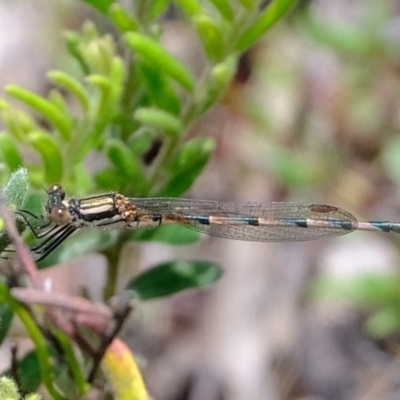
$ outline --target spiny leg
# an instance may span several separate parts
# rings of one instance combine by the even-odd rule
[[[43,218],[36,215],[26,210],[19,210],[14,213],[21,217],[32,232],[33,233],[35,237],[39,239],[44,237],[57,227],[54,227],[48,231],[40,233],[37,232],[51,225],[52,221],[48,221],[45,223],[36,227],[33,226],[30,222],[26,215],[26,214],[36,219],[38,219],[42,220]]]
[[[44,241],[36,246],[32,247],[31,249],[35,254],[39,256],[36,260],[37,262],[42,260],[45,258],[73,233],[74,233],[77,227],[72,225],[63,226],[56,232]]]

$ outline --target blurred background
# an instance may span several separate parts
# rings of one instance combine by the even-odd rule
[[[399,237],[394,234],[355,232],[340,238],[301,243],[248,243],[208,237],[191,246],[129,243],[122,251],[127,263],[126,276],[120,276],[120,286],[137,271],[129,271],[129,257],[136,257],[142,270],[169,259],[206,259],[218,262],[226,270],[223,278],[208,290],[188,291],[166,299],[139,304],[122,334],[139,357],[148,388],[154,399],[173,400],[321,399],[400,399],[399,331],[400,321]],[[359,220],[399,220],[400,152],[400,0],[312,1],[303,1],[259,43],[243,55],[235,79],[218,105],[193,127],[191,135],[212,135],[218,142],[212,160],[186,197],[202,199],[261,201],[289,201],[333,204],[354,213]],[[0,89],[11,82],[45,94],[49,88],[45,76],[48,69],[71,69],[63,44],[62,29],[79,29],[86,18],[96,19],[90,8],[77,1],[4,1],[0,2]],[[56,280],[53,287],[75,293],[86,285],[98,298],[105,279],[104,259],[94,253],[47,271]],[[195,36],[171,8],[163,24],[165,46],[187,62],[195,72],[202,69],[202,55]]]

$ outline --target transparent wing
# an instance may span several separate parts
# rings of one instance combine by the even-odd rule
[[[233,239],[252,241],[302,241],[323,238],[345,234],[357,229],[357,219],[350,213],[335,206],[314,204],[303,204],[284,202],[260,203],[222,202],[203,200],[197,200],[177,198],[132,198],[130,203],[137,208],[138,213],[159,223],[169,223],[173,222],[184,224],[191,228],[210,235]]]

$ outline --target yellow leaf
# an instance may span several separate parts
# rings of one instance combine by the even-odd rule
[[[148,394],[140,371],[133,354],[127,345],[121,339],[114,339],[108,348],[102,361],[102,365],[104,372],[114,391],[115,400],[152,400]]]

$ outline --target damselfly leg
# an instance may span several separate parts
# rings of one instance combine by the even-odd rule
[[[53,251],[73,233],[74,233],[77,228],[76,226],[69,224],[61,226],[55,226],[50,235],[44,240],[40,243],[32,247],[31,246],[31,250],[35,255],[36,261],[40,261],[47,257]]]
[[[39,239],[44,237],[54,229],[55,227],[49,228],[51,229],[43,232],[39,232],[42,230],[48,227],[52,224],[52,220],[45,220],[45,217],[41,216],[37,216],[37,215],[27,210],[18,210],[14,212],[16,213],[15,214],[22,218],[24,222],[36,238]],[[29,220],[28,216],[37,220],[46,221],[41,224],[42,225],[34,226],[33,226],[31,222]]]

